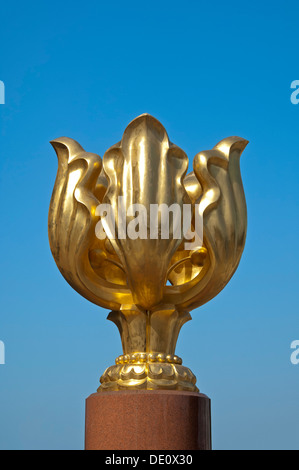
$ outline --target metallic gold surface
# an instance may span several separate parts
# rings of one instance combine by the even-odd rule
[[[118,363],[107,370],[101,380],[100,391],[136,388],[156,388],[197,390],[192,372],[174,360],[176,342],[182,325],[191,318],[189,311],[202,305],[217,295],[228,283],[238,266],[245,244],[247,222],[246,205],[240,171],[239,159],[248,142],[240,137],[225,138],[211,150],[198,153],[193,161],[193,172],[186,176],[188,161],[186,154],[170,141],[162,124],[150,115],[145,114],[133,120],[125,130],[122,140],[107,151],[102,160],[98,155],[85,152],[77,142],[68,138],[61,138],[51,142],[58,156],[58,173],[50,206],[49,221],[49,238],[53,256],[63,276],[76,291],[95,304],[112,310],[108,318],[116,324],[120,331],[124,354],[129,363]],[[169,239],[133,239],[120,237],[121,228],[118,224],[119,196],[127,207],[133,204],[142,204],[149,214],[151,204],[178,204],[182,210],[184,204],[192,205],[193,214],[192,225],[194,231],[196,209],[203,214],[203,246],[193,250],[186,250],[184,237],[175,240],[173,223],[171,219]],[[96,226],[100,219],[96,211],[99,204],[111,204],[116,220],[116,238],[109,237],[100,241],[96,236]],[[133,218],[128,216],[125,221],[126,228]],[[159,234],[161,231],[161,220],[159,219]]]

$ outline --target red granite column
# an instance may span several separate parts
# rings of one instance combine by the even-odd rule
[[[95,393],[86,400],[86,440],[85,444],[86,450],[211,450],[211,413],[210,398],[198,392],[163,391],[126,391]]]

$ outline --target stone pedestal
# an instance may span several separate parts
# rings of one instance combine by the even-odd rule
[[[85,444],[86,450],[211,450],[211,412],[210,399],[201,393],[173,391],[141,391],[122,391],[97,393],[90,396],[86,401],[86,429]]]

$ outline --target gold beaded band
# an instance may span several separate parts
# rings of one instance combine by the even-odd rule
[[[137,353],[128,354],[119,356],[115,361],[116,365],[123,364],[149,363],[165,363],[176,364],[181,365],[183,361],[179,356],[161,353],[155,353],[135,352]]]

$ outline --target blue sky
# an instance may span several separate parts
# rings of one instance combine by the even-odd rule
[[[47,236],[47,213],[57,168],[57,159],[48,141],[63,135],[77,139],[86,150],[102,155],[108,147],[119,141],[126,126],[137,115],[147,112],[159,119],[167,129],[171,140],[185,150],[191,160],[198,151],[209,149],[224,137],[238,135],[251,141],[242,157],[241,165],[248,207],[248,239],[239,269],[226,289],[208,304],[192,312],[193,321],[184,326],[176,351],[197,376],[200,389],[212,398],[213,422],[213,445],[215,449],[299,449],[299,367],[290,363],[290,343],[299,338],[298,291],[298,211],[299,107],[290,103],[291,82],[299,78],[298,45],[298,2],[187,1],[113,2],[91,1],[1,2],[1,47],[0,78],[6,85],[6,104],[0,106],[1,283],[0,336],[6,347],[6,365],[0,365],[0,449],[82,449],[84,444],[84,400],[97,389],[99,376],[122,351],[117,328],[105,319],[108,312],[89,303],[72,290],[60,275],[50,253]]]

